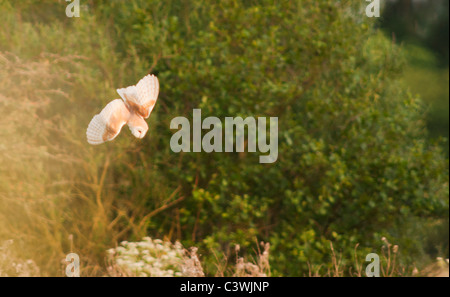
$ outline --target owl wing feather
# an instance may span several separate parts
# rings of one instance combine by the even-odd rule
[[[136,104],[138,104],[139,100],[138,99],[137,89],[135,85],[124,88],[118,89],[117,88],[117,92],[121,97],[126,104],[129,105],[129,102],[133,102]]]
[[[159,92],[159,82],[156,76],[152,75],[147,75],[138,82],[135,86],[131,86],[126,88],[118,89],[117,91],[131,111],[137,113],[145,119],[149,117],[155,105]]]
[[[104,109],[99,114],[95,115],[89,124],[86,134],[88,143],[94,145],[98,145],[104,143],[104,142],[113,140],[120,132],[122,128],[127,122],[130,116],[130,113],[123,101],[119,99],[115,99],[106,105]]]

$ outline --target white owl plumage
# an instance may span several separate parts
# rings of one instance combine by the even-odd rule
[[[95,115],[89,124],[86,134],[88,143],[94,145],[98,145],[116,138],[125,124],[128,125],[133,135],[138,138],[143,138],[148,130],[148,126],[145,120],[149,117],[156,103],[159,92],[159,82],[156,76],[152,75],[147,75],[139,81],[136,85],[116,90],[122,99],[116,99],[107,104],[103,110],[99,114]]]

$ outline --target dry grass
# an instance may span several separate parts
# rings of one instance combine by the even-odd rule
[[[260,243],[262,250],[258,247],[258,252],[257,259],[253,261],[248,261],[244,258],[238,255],[240,249],[239,246],[236,246],[236,259],[237,259],[233,276],[238,277],[271,277],[269,257],[270,255],[269,251],[270,249],[270,244],[262,242]]]
[[[418,277],[420,276],[425,277],[448,276],[448,260],[443,260],[442,258],[438,258],[436,262],[429,265],[420,271],[416,266],[406,266],[399,263],[398,258],[399,260],[400,246],[391,244],[385,237],[383,237],[380,252],[380,277],[409,277],[413,276]],[[366,275],[365,269],[367,264],[370,264],[365,259],[358,256],[358,249],[359,245],[355,245],[354,258],[354,262],[351,266],[343,264],[342,255],[336,252],[332,242],[330,242],[331,260],[330,265],[320,265],[313,268],[309,263],[309,277],[365,277]]]
[[[61,261],[66,254],[75,250],[83,256],[82,260],[88,275],[101,275],[104,271],[101,265],[106,247],[120,240],[130,229],[117,229],[117,223],[126,216],[112,204],[116,197],[106,194],[106,179],[111,158],[107,155],[104,161],[98,159],[104,154],[94,154],[91,148],[85,145],[85,115],[90,114],[81,111],[89,105],[80,103],[76,95],[77,89],[92,87],[96,81],[79,81],[78,74],[85,66],[85,58],[77,56],[60,56],[52,54],[42,54],[34,58],[32,62],[21,59],[11,53],[0,52],[0,107],[3,115],[0,119],[0,125],[4,128],[0,132],[0,224],[0,242],[11,239],[20,246],[19,256],[26,259],[31,258],[35,260],[44,275],[63,276],[64,271],[61,267]],[[138,228],[142,221],[135,221],[129,228]]]
[[[65,155],[56,141],[63,133],[62,123],[58,123],[58,117],[51,113],[50,107],[56,98],[66,98],[67,94],[60,89],[65,85],[64,79],[65,73],[57,71],[54,63],[50,63],[47,57],[41,56],[40,61],[31,63],[22,61],[11,53],[0,53],[0,106],[3,115],[0,119],[0,124],[3,128],[0,134],[0,161],[2,165],[0,169],[0,241],[11,239],[24,248],[20,250],[23,257],[44,260],[39,258],[45,255],[47,261],[58,256],[62,258],[64,254],[64,247],[61,239],[63,228],[58,210],[67,194],[68,190],[54,185],[52,166],[56,169],[73,162],[71,158]]]
[[[10,240],[4,242],[0,246],[0,277],[40,277],[40,271],[35,262],[31,259],[25,260],[20,259],[17,255],[14,250],[14,242]]]
[[[399,254],[399,246],[389,243],[386,238],[382,238],[383,244],[381,247],[380,260],[380,277],[407,277],[414,276],[437,277],[448,277],[449,265],[448,260],[440,258],[420,271],[414,265],[413,267],[401,265],[398,260]],[[224,260],[218,260],[216,265],[217,269],[215,276],[220,277],[228,276],[239,277],[271,277],[269,257],[270,244],[261,242],[262,251],[258,247],[258,253],[256,259],[249,260],[239,256],[240,248],[238,244],[235,248],[235,253],[236,261],[233,266],[228,265],[228,256],[222,255]],[[309,277],[366,277],[365,267],[368,263],[358,257],[358,244],[355,248],[355,254],[353,266],[344,266],[342,259],[342,255],[336,253],[335,248],[330,241],[331,263],[320,265],[314,269],[310,268]],[[194,277],[204,277],[205,275],[197,248],[193,247],[188,250],[184,248],[179,260],[179,267],[182,272],[179,276]],[[109,269],[109,276],[117,277],[122,276],[139,276],[139,275],[122,268],[113,261]]]
[[[417,275],[431,277],[449,277],[449,259],[444,259],[440,257],[436,258],[436,262],[431,264],[426,267],[421,271],[415,270],[415,274]]]
[[[363,259],[359,259],[358,250],[359,245],[355,245],[354,260],[353,265],[349,266],[344,265],[342,259],[342,255],[336,253],[332,242],[330,242],[331,260],[331,265],[326,268],[325,264],[313,269],[311,265],[309,265],[309,277],[344,277],[348,276],[353,277],[362,277],[366,276],[365,269],[365,265],[362,263],[369,264]],[[393,245],[388,242],[386,238],[382,237],[383,244],[381,248],[380,265],[380,277],[412,276],[414,268],[401,266],[397,261],[399,249],[398,245]]]
[[[184,276],[191,277],[203,277],[206,275],[205,274],[197,253],[198,251],[197,247],[193,247],[188,250],[185,250],[184,259],[182,266],[182,272]]]
[[[150,212],[143,206],[145,202],[138,191],[126,199],[120,199],[117,190],[125,181],[118,179],[111,185],[110,178],[112,166],[133,166],[127,163],[127,154],[139,152],[135,141],[125,147],[117,140],[113,147],[91,148],[85,143],[85,129],[92,113],[88,105],[93,94],[100,95],[103,89],[110,89],[97,83],[101,80],[84,74],[89,68],[85,65],[92,62],[81,56],[61,56],[53,54],[40,54],[31,60],[24,60],[11,53],[0,52],[0,109],[3,115],[0,119],[0,125],[4,128],[0,132],[0,225],[0,242],[12,239],[19,245],[18,256],[25,259],[34,259],[41,269],[42,275],[63,276],[64,272],[61,262],[69,252],[76,252],[81,255],[85,275],[103,275],[105,271],[105,249],[129,237],[140,238],[146,235],[148,224],[154,216],[180,202],[184,198],[178,196],[179,189],[169,194],[155,188],[154,210]],[[80,89],[84,97],[80,100]],[[148,180],[156,181],[157,177]]]

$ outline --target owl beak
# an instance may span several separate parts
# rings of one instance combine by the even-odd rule
[[[138,138],[141,139],[145,136],[145,133],[143,132],[138,132]]]

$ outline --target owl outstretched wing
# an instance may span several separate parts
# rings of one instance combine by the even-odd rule
[[[155,105],[159,92],[159,82],[156,76],[152,75],[147,75],[138,82],[135,86],[131,86],[126,88],[118,89],[117,91],[131,111],[137,113],[145,119],[149,117]]]
[[[120,132],[122,128],[127,122],[130,116],[130,113],[123,101],[119,99],[115,99],[106,105],[104,109],[98,114],[94,116],[89,125],[86,134],[88,143],[94,145],[98,145],[104,143],[104,142],[113,140]]]

